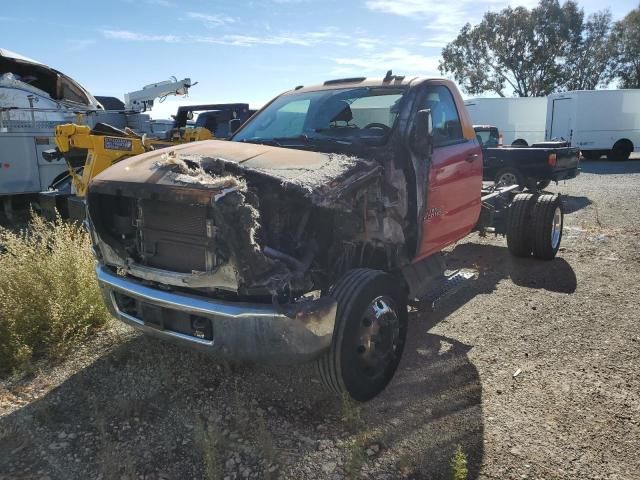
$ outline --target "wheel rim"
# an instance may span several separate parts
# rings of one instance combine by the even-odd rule
[[[357,336],[356,355],[360,369],[369,377],[373,377],[383,374],[388,366],[394,362],[400,339],[400,321],[395,309],[395,305],[392,299],[386,296],[379,296],[368,305],[361,320]]]
[[[551,240],[552,248],[556,249],[559,245],[562,228],[562,215],[561,208],[557,207],[554,213],[551,234]]]
[[[497,182],[499,186],[509,186],[518,184],[518,180],[515,174],[514,174],[510,172],[505,172],[498,178],[498,182]]]

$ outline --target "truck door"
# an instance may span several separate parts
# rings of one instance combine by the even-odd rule
[[[416,259],[421,259],[434,253],[465,236],[474,228],[479,216],[481,204],[480,200],[482,184],[482,157],[481,148],[470,125],[466,137],[462,125],[461,116],[451,93],[445,85],[426,86],[419,109],[431,109],[433,126],[433,150],[429,174],[426,207],[422,220],[423,232]],[[466,111],[463,116],[464,122],[469,122]]]
[[[572,134],[572,127],[571,123],[572,116],[571,114],[572,98],[560,98],[553,100],[552,107],[551,136],[550,140],[557,139],[571,140]]]

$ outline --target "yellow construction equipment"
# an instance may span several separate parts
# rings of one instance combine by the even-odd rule
[[[213,135],[205,127],[189,128],[174,132],[169,140],[152,139],[145,136],[140,136],[129,130],[121,130],[105,125],[98,129],[83,125],[69,124],[56,126],[55,137],[56,150],[62,155],[69,152],[73,149],[82,149],[87,151],[86,162],[80,172],[68,161],[68,172],[72,179],[75,195],[85,197],[87,187],[91,179],[110,166],[122,159],[149,151],[178,144],[200,140],[212,139]]]
[[[129,129],[122,130],[106,124],[97,124],[92,128],[85,125],[71,124],[64,124],[56,127],[55,134],[56,149],[43,152],[44,159],[49,161],[64,157],[67,163],[68,175],[56,181],[60,184],[70,178],[71,189],[57,188],[53,184],[51,191],[41,193],[39,199],[40,206],[46,216],[54,216],[57,209],[63,216],[76,217],[81,213],[71,204],[84,199],[90,180],[112,165],[128,157],[182,143],[212,139],[212,133],[203,127],[173,129],[167,139],[150,138],[145,135],[140,136]],[[85,151],[84,164],[78,165],[74,158],[82,158]],[[83,206],[78,207],[83,213]]]

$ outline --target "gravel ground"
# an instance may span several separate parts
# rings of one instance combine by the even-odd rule
[[[549,263],[510,258],[502,239],[471,237],[446,253],[450,266],[476,269],[478,277],[441,303],[435,312],[412,312],[408,345],[397,375],[382,395],[362,406],[331,397],[322,390],[309,366],[287,368],[218,364],[203,356],[142,337],[118,323],[83,345],[62,365],[42,367],[28,377],[0,382],[0,479],[85,479],[282,478],[286,479],[395,478],[450,479],[450,460],[458,444],[468,457],[469,479],[636,479],[640,470],[640,377],[640,342],[637,283],[640,276],[640,159],[617,164],[602,160],[583,163],[581,177],[551,189],[564,194],[567,213],[560,257]]]

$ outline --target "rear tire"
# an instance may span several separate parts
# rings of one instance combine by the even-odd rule
[[[341,396],[348,395],[356,401],[366,401],[374,397],[384,389],[392,378],[400,361],[406,338],[407,326],[407,313],[406,296],[388,274],[381,271],[368,269],[355,269],[347,272],[332,289],[330,294],[337,302],[337,310],[333,336],[330,348],[316,363],[319,376],[327,388]]]
[[[524,178],[521,172],[516,169],[510,168],[506,168],[497,172],[494,181],[495,185],[504,187],[514,185],[518,185],[524,188],[525,182]]]
[[[531,214],[535,200],[534,195],[529,193],[525,194],[522,193],[515,196],[508,211],[507,222],[507,242],[508,248],[511,254],[517,257],[529,257],[532,252],[532,246],[530,236],[530,230]]]
[[[564,215],[561,200],[559,195],[545,194],[538,196],[532,209],[533,226],[532,253],[535,258],[545,260],[552,260],[556,255],[559,249],[562,237],[563,227],[563,219]]]
[[[517,139],[512,142],[511,146],[516,147],[528,147],[528,144],[526,140],[522,139]]]
[[[625,161],[629,159],[630,155],[633,150],[633,144],[628,140],[618,140],[613,146],[612,150],[607,152],[607,156],[608,160],[613,161]]]

